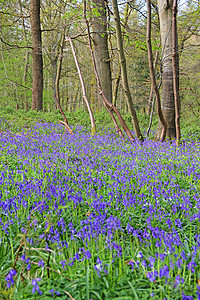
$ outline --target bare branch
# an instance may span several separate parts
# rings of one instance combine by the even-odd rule
[[[20,46],[16,44],[10,44],[6,42],[0,37],[1,42],[6,45],[10,47],[10,48],[14,48],[25,49],[23,48],[34,49],[30,46]]]

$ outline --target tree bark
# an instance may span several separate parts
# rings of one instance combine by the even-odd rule
[[[139,140],[143,140],[143,138],[142,134],[140,130],[139,122],[137,116],[135,108],[134,108],[132,99],[129,87],[127,74],[126,63],[126,59],[124,54],[123,45],[122,33],[121,31],[120,18],[118,8],[117,0],[112,0],[113,13],[114,15],[116,30],[117,41],[119,52],[120,61],[121,69],[122,83],[125,94],[126,99],[129,111],[131,115],[132,120],[136,136]]]
[[[173,51],[172,55],[173,71],[173,85],[174,91],[175,111],[175,118],[176,134],[176,138],[177,142],[180,141],[181,137],[180,124],[180,108],[179,89],[179,80],[178,75],[179,71],[178,56],[178,48],[177,29],[177,18],[176,20],[177,12],[177,0],[174,0],[173,7],[173,13],[172,32],[172,37]]]
[[[162,110],[161,107],[160,94],[157,85],[156,81],[154,68],[153,63],[152,51],[151,38],[151,0],[147,0],[147,44],[148,52],[149,66],[151,78],[151,83],[156,97],[157,105],[157,113],[160,121],[162,125],[162,129],[161,134],[159,138],[163,142],[166,136],[167,124],[163,116]]]
[[[32,42],[32,46],[33,68],[33,74],[32,95],[32,109],[35,110],[42,110],[43,108],[43,68],[42,47],[41,31],[40,18],[40,0],[31,0],[30,7],[31,28]]]
[[[175,105],[174,101],[173,80],[172,55],[172,12],[173,0],[157,0],[158,4],[159,12],[160,24],[161,36],[161,40],[163,56],[163,64],[162,87],[162,95],[161,108],[165,119],[167,123],[167,129],[166,136],[172,139],[176,139],[175,118]],[[157,132],[156,136],[159,138],[161,134],[162,129],[162,125],[159,120]]]
[[[94,9],[97,9],[96,16],[93,16],[93,30],[94,50],[95,58],[97,69],[99,75],[102,88],[110,102],[112,102],[112,89],[111,70],[109,53],[108,48],[107,22],[106,5],[106,0],[93,0],[93,5]]]

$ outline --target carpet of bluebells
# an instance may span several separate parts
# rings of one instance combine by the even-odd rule
[[[0,299],[74,299],[78,300],[101,299],[111,300],[142,299],[200,299],[200,142],[189,140],[177,147],[174,142],[161,143],[149,140],[143,142],[125,143],[115,135],[106,132],[93,136],[82,127],[76,127],[73,135],[66,134],[62,126],[48,123],[38,123],[29,129],[15,134],[7,131],[0,133]]]

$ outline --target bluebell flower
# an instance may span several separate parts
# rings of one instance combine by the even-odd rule
[[[63,270],[66,264],[66,260],[62,260],[64,261],[60,261],[60,265],[61,263]]]
[[[59,296],[61,294],[53,289],[52,289],[48,291],[50,292],[52,297],[54,297],[54,293]]]
[[[41,278],[35,278],[37,279],[33,279],[32,282],[32,286],[33,286],[32,291],[33,295],[36,291],[41,295],[42,295],[42,293],[39,288],[38,282],[41,281]]]
[[[38,265],[39,266],[44,268],[44,262],[41,258],[41,260],[39,260]]]
[[[13,277],[18,273],[13,269],[12,268],[9,272],[8,276],[7,274],[5,281],[6,279],[7,284],[7,288],[9,288],[14,284],[14,280]]]
[[[85,253],[85,257],[87,260],[91,258],[91,254],[89,250],[86,250]]]
[[[26,257],[24,253],[21,257],[22,260],[25,261]]]
[[[194,300],[193,296],[189,296],[185,295],[182,293],[182,300]]]

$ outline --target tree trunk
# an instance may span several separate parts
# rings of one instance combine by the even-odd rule
[[[179,76],[178,78],[179,73],[179,69],[178,58],[179,60],[178,53],[178,47],[177,28],[177,18],[176,20],[177,13],[177,0],[174,0],[173,7],[173,14],[172,33],[172,40],[173,52],[172,56],[173,70],[173,86],[174,90],[175,110],[175,118],[176,134],[176,138],[177,142],[180,141],[181,137],[180,124],[180,108],[179,89]]]
[[[31,28],[32,42],[32,46],[33,68],[33,74],[32,95],[32,109],[35,110],[42,110],[43,108],[43,68],[42,47],[41,33],[40,18],[40,0],[31,0],[30,7]]]
[[[52,86],[53,94],[56,94],[57,97],[56,90],[56,85],[57,69],[57,65],[58,57],[52,50],[51,57],[51,62],[52,78]],[[56,108],[56,102],[54,106],[56,110],[57,106]],[[58,96],[57,98],[59,99]]]
[[[63,53],[65,42],[65,34],[66,28],[64,25],[63,32],[61,40],[60,48],[60,52],[58,60],[58,64],[57,68],[55,84],[55,90],[56,96],[59,102],[60,102],[60,95],[59,84],[61,72],[62,66],[63,57]]]
[[[157,86],[154,68],[153,63],[152,51],[151,38],[151,0],[147,0],[147,44],[148,52],[149,66],[151,78],[151,84],[153,88],[156,97],[157,105],[157,113],[160,121],[162,125],[162,129],[161,134],[159,138],[163,142],[166,136],[167,124],[163,116],[162,109],[161,110],[160,94]]]
[[[173,80],[172,55],[172,16],[173,0],[157,0],[158,4],[160,21],[161,39],[163,55],[163,65],[162,88],[162,95],[161,108],[165,119],[167,123],[167,129],[166,136],[172,139],[176,139],[175,116],[175,105],[174,101]],[[157,132],[157,138],[159,138],[162,130],[162,125],[159,121]]]
[[[93,34],[94,46],[94,50],[95,58],[97,69],[99,75],[102,88],[110,102],[112,102],[112,86],[111,73],[110,60],[108,48],[107,22],[106,7],[106,0],[93,0],[93,2],[94,8],[98,10],[98,11],[94,17],[93,28],[94,33]]]
[[[127,103],[132,120],[136,136],[139,140],[143,140],[143,138],[142,134],[140,130],[139,123],[136,112],[134,108],[132,99],[129,87],[127,73],[126,65],[126,61],[123,48],[123,42],[121,28],[120,22],[120,18],[118,8],[117,0],[112,0],[113,14],[114,14],[116,30],[117,41],[119,52],[120,61],[122,77],[122,83]]]
[[[120,80],[121,78],[121,70],[120,61],[119,64],[116,78],[113,90],[113,104],[116,106],[118,92]],[[129,4],[130,3],[126,3],[125,11],[124,16],[124,20],[123,25],[124,27],[127,26],[129,15],[130,17]],[[124,29],[123,31],[125,31]]]
[[[149,97],[147,104],[147,115],[150,116],[151,112],[152,105],[154,97],[154,93],[152,92],[154,92],[152,84],[151,85],[151,89]],[[155,75],[156,77],[156,66],[158,59],[158,52],[157,50],[155,57],[153,67],[154,69]]]
[[[25,57],[24,66],[23,81],[23,85],[26,86],[27,77],[29,61],[29,51],[28,47],[25,51]],[[26,30],[25,23],[23,16],[23,13],[21,0],[18,0],[19,7],[20,9],[20,13],[22,18],[23,34],[26,47],[28,45],[27,40]],[[28,102],[26,88],[24,91],[24,96],[25,108],[27,112],[29,109],[29,107]]]

